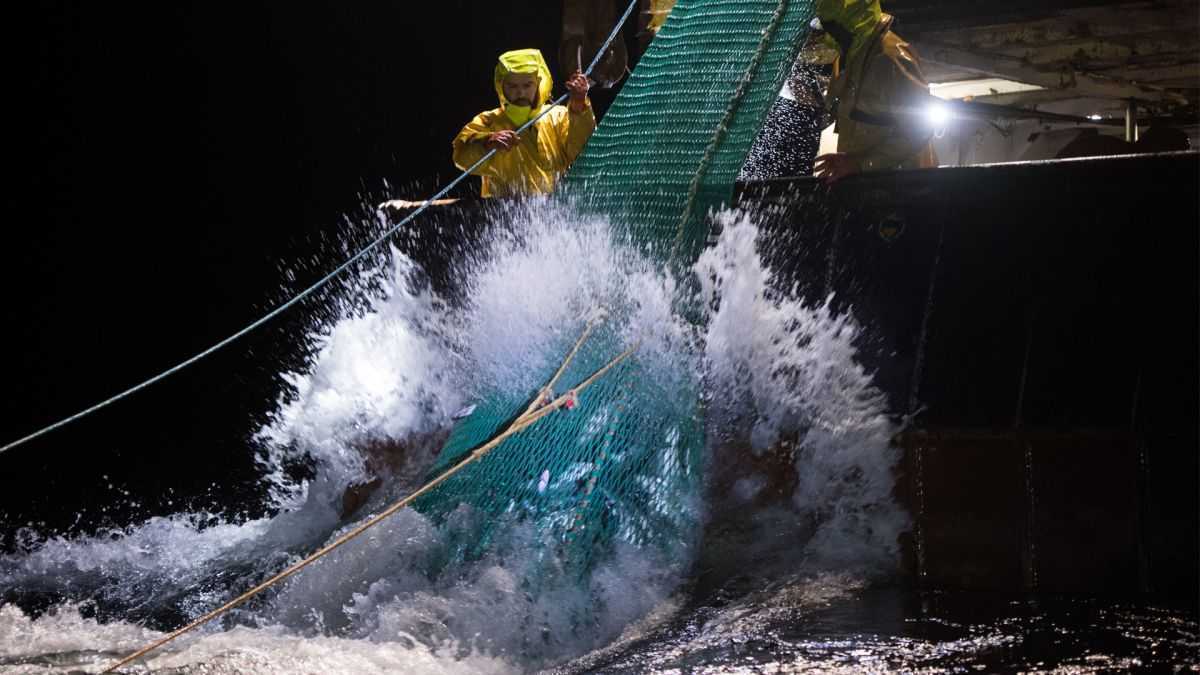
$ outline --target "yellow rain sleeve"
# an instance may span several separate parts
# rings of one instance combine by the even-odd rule
[[[549,121],[553,127],[558,140],[555,166],[557,173],[564,173],[582,152],[597,124],[589,101],[584,111],[576,113],[563,106],[558,106],[542,121]]]
[[[503,130],[504,126],[497,124],[497,117],[495,110],[479,114],[461,130],[452,143],[452,158],[458,168],[465,171],[481,159],[487,152],[484,143],[491,134]],[[473,175],[496,178],[501,177],[496,167],[499,163],[493,160],[485,163],[473,171]]]
[[[531,128],[521,138],[516,146],[508,150],[499,150],[486,162],[471,172],[482,177],[481,196],[486,197],[501,197],[534,193],[547,193],[552,189],[554,181],[553,167],[539,157],[537,135]],[[464,127],[452,143],[453,159],[457,167],[466,171],[488,153],[484,143],[490,134],[504,130],[516,130],[502,109],[494,109],[480,114]]]
[[[923,112],[933,99],[929,94],[915,59],[905,59],[907,51],[901,43],[894,45],[885,44],[883,53],[876,54],[870,61],[849,115],[852,120],[854,133],[846,136],[847,151],[856,161],[862,171],[896,168],[919,168],[937,165],[929,143],[934,129],[924,120]],[[900,43],[890,32],[884,42]]]
[[[668,16],[676,3],[676,0],[650,0],[648,12],[650,14],[646,29],[655,35],[662,27],[665,23]]]

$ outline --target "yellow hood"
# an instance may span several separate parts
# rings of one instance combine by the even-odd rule
[[[524,49],[506,52],[500,55],[494,74],[494,86],[502,108],[509,104],[504,95],[502,84],[505,77],[512,73],[529,74],[537,74],[539,78],[538,100],[533,108],[535,114],[549,99],[552,91],[553,83],[552,76],[541,52],[537,49]]]
[[[839,30],[849,33],[852,40],[844,55],[846,63],[853,62],[854,58],[870,40],[883,19],[883,15],[879,0],[818,0],[816,7],[816,14],[825,30],[831,35],[835,35]]]

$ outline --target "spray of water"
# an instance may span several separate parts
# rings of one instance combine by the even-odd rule
[[[534,366],[562,358],[552,348],[596,306],[628,306],[620,330],[626,339],[644,339],[639,356],[654,371],[704,379],[713,438],[747,437],[758,455],[788,449],[798,479],[788,513],[808,524],[793,545],[810,564],[885,564],[905,519],[890,501],[891,471],[897,457],[886,442],[893,429],[869,376],[855,361],[853,318],[777,294],[757,252],[759,232],[746,214],[724,214],[722,240],[696,264],[706,329],[697,341],[696,328],[672,315],[679,290],[672,279],[615,236],[604,218],[580,216],[561,204],[535,200],[513,208],[456,271],[465,301],[450,303],[422,281],[419,266],[395,249],[387,262],[364,276],[370,302],[348,306],[312,336],[314,348],[306,369],[289,374],[272,419],[258,434],[265,480],[272,481],[277,515],[239,524],[187,512],[134,525],[125,530],[45,540],[33,537],[23,551],[0,557],[0,589],[57,594],[65,604],[35,620],[10,604],[0,609],[0,641],[5,659],[60,659],[62,665],[94,667],[145,639],[150,632],[119,620],[97,624],[86,607],[100,607],[106,616],[158,618],[165,623],[196,615],[357,523],[342,513],[347,491],[387,474],[357,513],[368,512],[414,489],[438,449],[437,436],[479,392],[502,383],[532,391]],[[406,510],[195,639],[172,648],[150,662],[153,669],[186,670],[203,663],[214,672],[312,670],[490,672],[527,669],[561,661],[609,642],[656,607],[666,606],[687,571],[691,552],[680,550],[672,560],[633,546],[621,546],[582,582],[552,573],[535,594],[520,583],[540,557],[536,534],[516,528],[485,557],[431,577],[428,572],[447,546],[443,531],[417,512]],[[289,480],[284,466],[297,460],[313,464],[310,480]],[[739,488],[750,495],[764,477],[748,476]]]
[[[710,390],[714,393],[709,422],[715,439],[748,439],[753,453],[775,452],[785,440],[792,446],[797,486],[791,499],[801,519],[815,525],[815,531],[802,550],[817,564],[884,569],[896,559],[898,535],[909,525],[907,517],[892,500],[893,470],[900,454],[889,442],[897,429],[887,414],[885,396],[873,385],[871,376],[857,360],[854,342],[860,331],[851,314],[836,315],[831,308],[831,298],[814,305],[778,292],[758,253],[759,231],[746,214],[728,212],[719,216],[723,229],[719,244],[703,253],[696,266],[704,302],[713,308],[705,341]],[[750,475],[734,486],[751,495],[766,477]]]

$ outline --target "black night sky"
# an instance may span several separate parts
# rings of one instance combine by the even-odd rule
[[[515,3],[502,6],[465,0],[431,3],[163,3],[147,5],[42,2],[9,27],[20,39],[6,44],[9,182],[3,284],[7,392],[0,407],[0,435],[5,443],[123,389],[230,334],[340,262],[342,252],[329,243],[381,199],[425,197],[457,173],[450,160],[450,139],[473,114],[496,105],[490,81],[495,56],[508,48],[542,47],[554,70],[560,21],[559,2]],[[179,510],[179,499],[199,507],[233,503],[257,509],[252,452],[247,440],[280,391],[276,375],[300,353],[300,333],[320,308],[319,300],[169,381],[0,458],[0,532],[41,520],[49,530],[70,526],[79,512],[84,526]],[[105,506],[126,502],[122,488],[145,505],[137,514]]]

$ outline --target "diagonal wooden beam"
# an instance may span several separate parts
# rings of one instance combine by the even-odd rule
[[[1079,93],[1076,89],[1069,88],[1067,89],[1047,89],[976,96],[969,100],[985,103],[1004,106],[1028,106],[1082,98],[1102,98],[1109,101],[1108,97],[1093,97]]]
[[[1071,90],[1082,96],[1117,99],[1136,99],[1144,101],[1186,103],[1187,99],[1181,95],[1155,87],[1066,69],[1058,71],[1044,71],[1036,69],[1020,59],[1003,55],[969,51],[958,47],[928,42],[916,42],[915,46],[923,61],[946,67],[1033,84],[1052,90]]]

